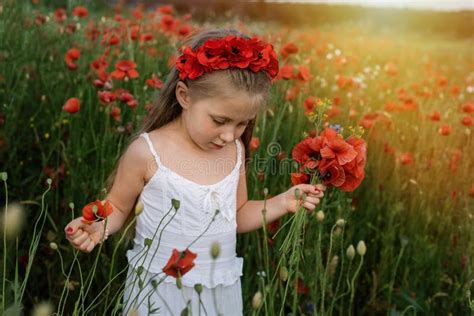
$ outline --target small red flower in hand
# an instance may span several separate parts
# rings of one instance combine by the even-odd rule
[[[198,255],[187,249],[181,252],[176,249],[173,249],[172,255],[165,266],[162,270],[166,275],[171,276],[177,278],[182,276],[192,269],[195,265],[193,261]]]
[[[112,204],[108,201],[104,202],[100,200],[96,200],[95,202],[92,202],[83,207],[82,211],[83,223],[90,223],[103,220],[110,215],[113,211]]]

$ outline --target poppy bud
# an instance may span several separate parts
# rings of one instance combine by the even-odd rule
[[[339,262],[339,256],[335,255],[331,260],[328,271],[330,275],[333,275],[335,273],[337,266]]]
[[[281,269],[280,267],[279,273],[279,277],[281,281],[286,282],[288,278],[288,270],[284,265]]]
[[[176,280],[176,285],[178,289],[182,289],[182,282],[181,277],[178,277]]]
[[[353,259],[355,255],[355,249],[353,245],[351,245],[347,248],[346,252],[346,256],[347,256],[349,260],[353,260]]]
[[[51,242],[49,245],[52,250],[58,250],[58,246],[55,242]]]
[[[7,181],[8,177],[8,176],[7,172],[2,172],[1,171],[0,176],[3,181]]]
[[[219,256],[220,252],[220,246],[218,242],[214,242],[211,246],[211,255],[213,259],[215,259]]]
[[[337,226],[342,228],[342,226],[343,228],[346,222],[344,219],[338,219],[336,222],[336,224]]]
[[[322,223],[324,220],[325,216],[324,212],[320,210],[320,212],[319,210],[316,214],[316,218],[319,223]]]
[[[361,242],[360,240],[357,246],[357,252],[360,256],[364,256],[366,252],[366,247],[365,242],[361,240]]]
[[[261,306],[262,300],[262,293],[259,291],[255,293],[252,299],[252,305],[253,309],[257,309]]]
[[[144,204],[140,201],[136,204],[135,209],[135,215],[137,216],[141,214],[144,208]]]

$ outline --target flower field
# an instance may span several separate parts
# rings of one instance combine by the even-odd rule
[[[230,18],[202,21],[169,5],[152,7],[118,5],[105,9],[93,4],[43,5],[36,0],[20,4],[8,0],[0,2],[0,112],[1,240],[0,269],[2,277],[0,314],[71,315],[121,315],[127,261],[124,253],[132,243],[134,219],[89,254],[76,251],[65,238],[64,225],[80,215],[87,203],[105,198],[108,177],[132,135],[137,132],[157,98],[183,39],[202,28],[231,27],[273,43],[280,65],[267,105],[260,110],[250,147],[247,175],[249,200],[263,200],[287,190],[294,183],[304,182],[297,168],[307,150],[297,146],[303,139],[336,130],[362,154],[353,136],[365,141],[367,148],[362,170],[347,172],[356,181],[339,188],[331,181],[317,210],[287,215],[255,232],[238,235],[237,254],[245,259],[242,280],[244,315],[467,315],[474,311],[474,263],[474,153],[474,47],[472,38],[425,36],[401,32],[379,33],[362,23],[291,27],[275,22],[245,21],[229,13]],[[87,210],[89,221],[108,216],[110,209],[100,204],[100,212],[91,204]],[[173,200],[173,208],[179,213],[179,201]],[[179,252],[172,255],[178,262]],[[180,274],[168,267],[175,276]]]

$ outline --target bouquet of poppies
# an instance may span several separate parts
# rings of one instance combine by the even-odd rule
[[[330,105],[330,101],[319,100],[318,105],[314,112],[307,115],[310,122],[314,124],[316,132],[311,136],[307,136],[301,141],[295,145],[292,151],[292,157],[298,165],[298,171],[291,173],[291,181],[294,185],[301,184],[315,184],[322,183],[328,188],[333,187],[345,192],[352,192],[360,185],[365,176],[365,170],[367,146],[366,142],[354,130],[351,136],[344,138],[340,126],[324,122],[327,117],[324,113]],[[278,264],[279,268],[288,267],[290,272],[288,276],[289,280],[297,280],[299,262],[303,257],[303,245],[307,220],[307,212],[303,205],[306,197],[304,193],[299,208],[290,220],[289,227],[280,248],[281,256]],[[293,283],[289,281],[286,286]],[[299,197],[299,192],[294,193]]]
[[[299,143],[293,148],[292,155],[293,159],[300,164],[299,172],[291,173],[291,180],[293,184],[321,182],[327,186],[331,186],[336,187],[343,191],[348,192],[354,191],[360,184],[365,176],[366,151],[367,147],[366,142],[362,139],[356,136],[351,136],[345,140],[334,128],[326,127],[319,136],[306,138]]]

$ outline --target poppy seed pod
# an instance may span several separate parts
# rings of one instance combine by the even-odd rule
[[[202,284],[198,283],[199,284],[195,284],[194,287],[195,291],[199,294],[203,293],[202,292],[203,288]]]
[[[366,252],[367,249],[364,241],[360,240],[357,246],[357,252],[360,256],[364,256]]]
[[[172,206],[176,209],[174,210],[178,210],[180,207],[180,201],[176,199],[172,199]]]

